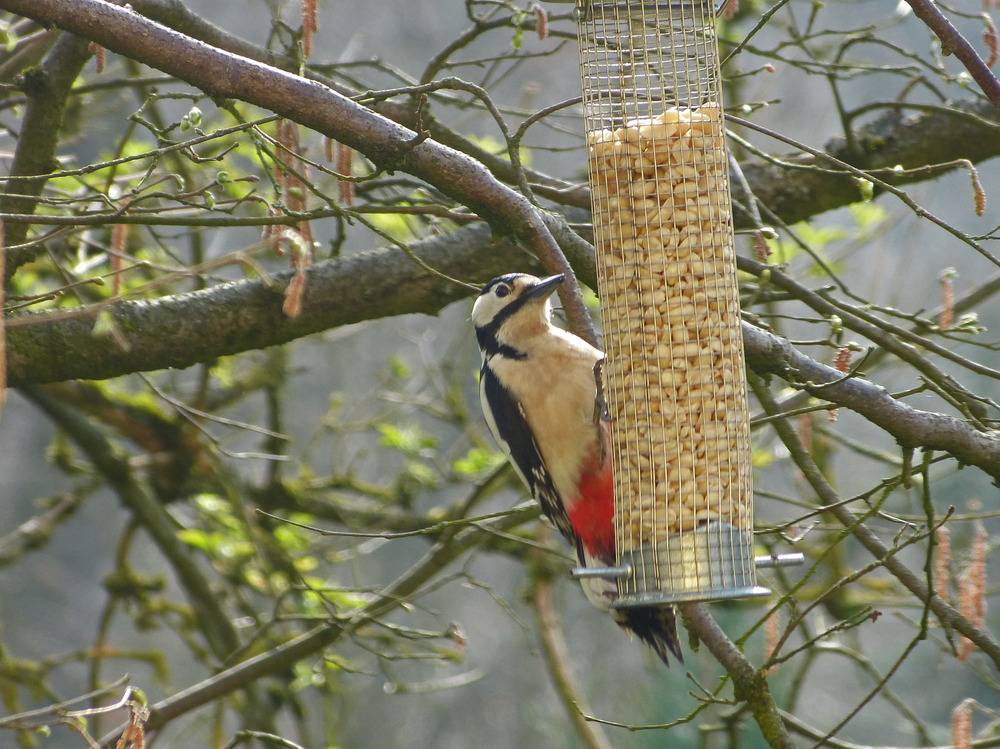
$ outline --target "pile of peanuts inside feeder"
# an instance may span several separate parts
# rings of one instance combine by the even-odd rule
[[[722,114],[717,104],[670,108],[653,117],[630,120],[618,129],[591,131],[588,140],[606,355],[606,396],[611,422],[615,465],[619,553],[716,520],[742,528],[750,525],[750,459],[740,318],[735,271]]]

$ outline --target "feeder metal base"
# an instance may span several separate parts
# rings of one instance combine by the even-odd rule
[[[693,530],[670,535],[654,547],[643,546],[622,555],[620,566],[631,568],[632,574],[619,582],[623,593],[612,605],[619,608],[681,602],[718,600],[769,595],[770,589],[756,585],[755,564],[752,534],[749,530],[741,530],[727,523],[712,522]]]

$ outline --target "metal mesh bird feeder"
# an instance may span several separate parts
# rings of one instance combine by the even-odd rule
[[[583,100],[605,350],[605,396],[611,421],[615,482],[616,567],[606,573],[619,579],[618,607],[767,594],[756,585],[752,532],[751,452],[740,315],[714,8],[707,0],[577,0]]]

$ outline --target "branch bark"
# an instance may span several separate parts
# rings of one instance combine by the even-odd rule
[[[284,343],[334,327],[403,314],[436,314],[446,305],[470,294],[469,290],[422,270],[401,250],[379,250],[325,261],[309,268],[302,313],[294,320],[282,314],[283,291],[294,271],[277,274],[267,281],[243,281],[221,284],[205,290],[148,301],[123,301],[76,310],[30,314],[8,320],[8,377],[11,387],[72,379],[104,379],[132,372],[186,367],[223,356]],[[410,245],[415,256],[453,277],[482,282],[514,268],[537,271],[538,263],[508,240],[490,244],[490,231],[481,224]],[[94,336],[94,326],[97,314],[102,313],[116,330],[115,336]]]
[[[733,679],[735,697],[746,702],[771,749],[793,749],[794,745],[782,719],[763,672],[755,667],[730,639],[709,614],[705,604],[688,603],[679,606],[686,627],[697,634]]]

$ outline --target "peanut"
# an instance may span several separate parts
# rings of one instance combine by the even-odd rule
[[[631,119],[618,128],[591,132],[588,141],[606,354],[606,393],[612,425],[616,489],[616,524],[620,551],[655,542],[713,519],[746,527],[751,516],[750,452],[742,350],[721,108],[708,103],[697,108],[672,107],[655,116]]]

